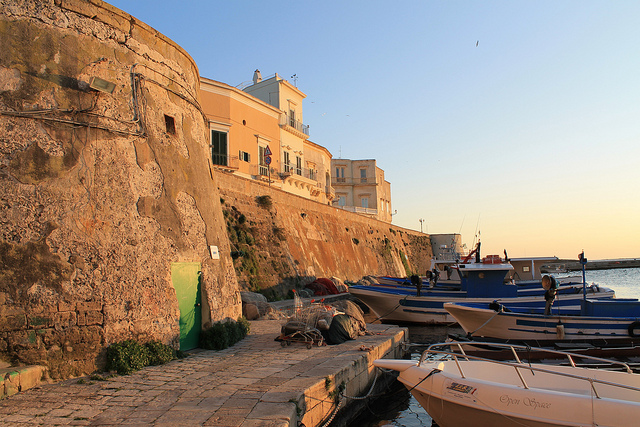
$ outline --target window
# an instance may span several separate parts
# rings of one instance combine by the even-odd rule
[[[361,200],[361,207],[364,208],[368,208],[368,197],[362,197]]]
[[[296,126],[295,112],[294,110],[290,110],[289,113],[289,124],[290,126],[295,128]]]
[[[365,169],[360,169],[360,176],[362,184],[367,182],[367,170]]]
[[[176,133],[175,126],[175,122],[173,117],[164,114],[165,122],[166,133],[173,135],[177,134]]]
[[[346,204],[346,197],[343,195],[339,195],[338,198],[337,204],[340,206],[345,206]]]
[[[301,157],[297,156],[296,157],[296,174],[298,175],[302,175],[302,161]]]
[[[344,173],[345,168],[343,167],[336,167],[336,182],[340,183],[341,182],[345,182]]]
[[[289,152],[285,151],[283,154],[284,166],[284,173],[291,172],[290,157]]]
[[[269,167],[266,163],[265,158],[266,147],[262,146],[259,146],[259,174],[263,176],[267,176],[269,173]]]
[[[239,159],[242,161],[246,162],[250,162],[250,154],[246,152],[240,150],[239,153]]]
[[[227,141],[227,133],[213,130],[211,132],[211,144],[212,160],[213,164],[217,165],[228,166]]]

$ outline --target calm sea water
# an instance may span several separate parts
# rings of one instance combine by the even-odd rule
[[[432,426],[432,420],[426,412],[403,386],[392,390],[387,396],[370,403],[368,411],[358,421],[358,425],[372,427],[383,427],[387,426],[402,427],[428,427]],[[589,285],[593,283],[614,289],[618,298],[640,298],[640,268],[625,269],[601,270],[586,271],[586,280]],[[462,333],[462,328],[438,326],[434,327],[424,326],[410,326],[409,330],[411,342],[420,342],[433,343],[445,340],[449,333]],[[573,272],[569,274],[561,274],[556,276],[561,276],[581,274],[581,272]],[[412,358],[419,358],[420,354],[416,352],[412,354]]]

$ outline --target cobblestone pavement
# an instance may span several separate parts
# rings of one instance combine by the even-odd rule
[[[337,359],[356,353],[362,345],[371,346],[388,339],[399,328],[386,325],[368,325],[370,330],[379,335],[367,336],[335,346],[314,347],[308,350],[302,343],[283,347],[273,339],[280,333],[279,321],[251,321],[251,333],[242,341],[230,348],[222,351],[195,350],[189,357],[160,366],[149,367],[128,376],[118,376],[102,381],[72,379],[31,389],[0,401],[0,418],[2,425],[126,425],[187,426],[194,425],[246,427],[257,426],[287,426],[296,424],[296,404],[306,389],[325,377],[328,369],[335,369]]]

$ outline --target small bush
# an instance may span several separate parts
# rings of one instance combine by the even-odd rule
[[[232,259],[234,259],[234,260],[244,256],[245,254],[245,252],[243,251],[231,251],[230,256],[231,254]]]
[[[107,369],[116,371],[121,375],[127,375],[148,365],[150,356],[148,348],[133,340],[127,340],[122,342],[113,344],[107,348]]]
[[[145,344],[145,345],[149,351],[149,365],[161,365],[167,363],[172,360],[176,358],[175,351],[174,349],[168,346],[157,341],[153,341]]]
[[[242,339],[248,335],[250,331],[250,323],[245,317],[242,317],[238,318],[237,323],[239,327],[242,332]]]
[[[176,358],[176,353],[174,349],[157,341],[149,342],[143,345],[133,340],[128,340],[113,344],[107,348],[107,370],[115,370],[121,375],[127,375],[146,366],[164,364]]]
[[[270,209],[272,206],[272,200],[270,196],[269,195],[265,195],[263,196],[258,196],[256,199],[258,206],[259,206],[266,209]]]
[[[232,345],[241,340],[249,333],[250,325],[248,321],[244,318],[239,318],[238,321],[234,321],[230,320],[222,322],[216,322],[209,328],[203,331],[200,336],[200,347],[205,349],[222,350]]]
[[[353,243],[356,245],[360,244],[359,243],[359,240],[356,238],[352,238]]]
[[[286,236],[285,229],[280,227],[276,227],[274,226],[272,230],[275,237],[280,241],[284,241],[286,240]]]

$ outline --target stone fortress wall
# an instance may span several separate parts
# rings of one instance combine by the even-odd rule
[[[107,345],[127,338],[154,339],[177,346],[179,310],[171,278],[171,262],[200,262],[204,322],[241,315],[241,303],[216,184],[209,160],[208,130],[198,104],[199,73],[194,61],[181,47],[133,17],[99,0],[0,1],[0,350],[9,361],[27,364],[46,364],[55,379],[94,371]],[[90,89],[89,84],[94,76],[116,85],[111,92]],[[208,246],[219,246],[222,258],[213,260]]]
[[[382,275],[403,276],[415,272],[423,275],[430,268],[433,252],[430,235],[395,226],[385,222],[339,209],[272,188],[265,183],[221,173],[216,176],[227,221],[232,250],[240,253],[234,262],[241,287],[245,290],[267,290],[267,295],[280,296],[292,287],[309,283],[317,277],[336,277],[344,281],[356,282],[366,275]],[[269,208],[262,207],[257,200],[268,195],[273,205]],[[245,220],[237,221],[242,216]]]

